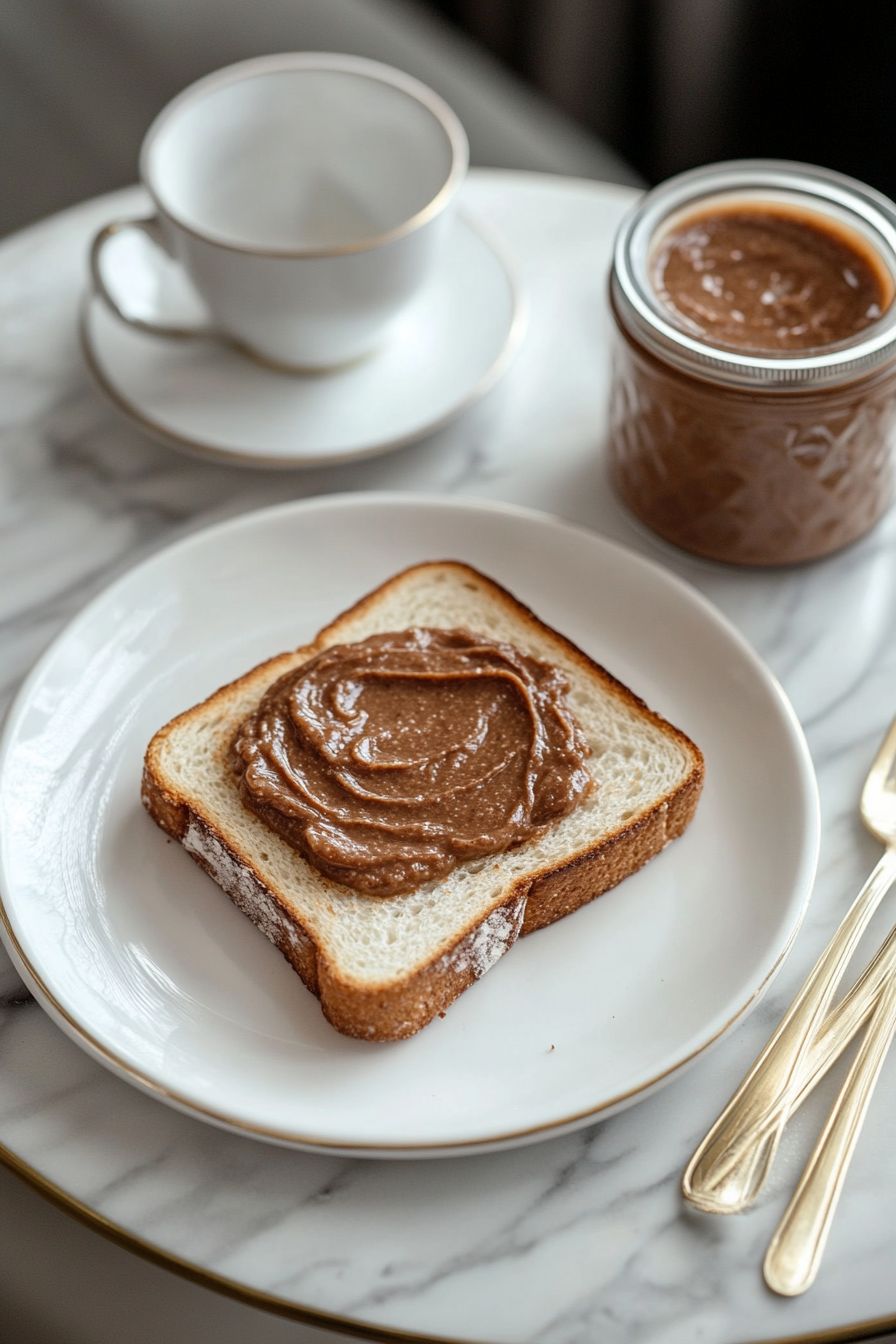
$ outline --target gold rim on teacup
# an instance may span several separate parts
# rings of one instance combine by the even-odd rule
[[[468,165],[468,141],[459,119],[442,98],[411,75],[365,58],[337,54],[299,52],[248,59],[202,78],[174,98],[154,119],[144,139],[139,158],[141,180],[155,208],[155,215],[110,221],[93,238],[89,260],[92,289],[121,321],[143,332],[164,338],[197,337],[218,339],[284,372],[320,372],[348,365],[373,352],[431,271]],[[126,231],[141,234],[183,269],[204,312],[183,318],[134,312],[127,298],[127,267],[115,277],[102,263],[108,242]],[[293,218],[273,228],[263,220],[266,200],[276,210],[290,188],[294,164],[312,174],[332,164],[344,180],[334,179],[336,190],[378,194],[381,208],[358,218],[358,236],[339,236],[339,224],[331,219],[318,237],[292,242]],[[237,174],[226,198],[208,194],[209,178],[205,168],[217,137],[225,146]],[[312,177],[303,199],[315,206],[318,188]],[[348,90],[329,102],[345,77]],[[250,136],[248,146],[239,139],[244,126]]]
[[[467,138],[459,118],[442,98],[421,81],[385,64],[365,58],[332,53],[300,52],[252,58],[221,69],[193,83],[171,100],[152,122],[146,134],[139,157],[140,176],[155,206],[187,233],[220,247],[257,256],[309,258],[339,256],[373,249],[402,237],[420,227],[445,208],[463,181],[468,167],[469,151]],[[173,116],[196,97],[237,82],[281,71],[323,71],[358,75],[391,86],[423,105],[440,124],[450,146],[451,158],[448,174],[439,189],[424,206],[393,228],[353,243],[320,247],[281,248],[238,243],[187,222],[164,201],[163,195],[153,183],[149,163],[152,148],[159,134]]]

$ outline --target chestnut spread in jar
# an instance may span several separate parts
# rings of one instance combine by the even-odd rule
[[[334,645],[274,682],[236,734],[231,753],[244,803],[326,876],[369,896],[396,896],[443,877],[465,860],[501,852],[540,834],[549,823],[569,813],[593,786],[585,761],[591,750],[566,701],[567,680],[559,669],[466,629],[416,628],[373,635],[357,643]]]
[[[896,205],[859,182],[811,165],[755,160],[713,165],[678,175],[648,193],[621,224],[614,248],[609,300],[616,325],[610,404],[609,465],[617,492],[635,515],[665,539],[702,556],[738,564],[773,565],[805,561],[832,553],[859,538],[879,520],[893,498],[896,427]]]
[[[858,238],[821,223],[819,217],[793,210],[758,206],[718,209],[690,216],[664,236],[653,258],[652,277],[658,297],[704,339],[718,345],[754,351],[802,350],[848,339],[878,319],[892,297],[892,284],[875,255],[860,245]]]

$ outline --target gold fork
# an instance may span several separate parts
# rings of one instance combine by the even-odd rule
[[[739,1088],[696,1151],[685,1172],[682,1184],[684,1196],[702,1211],[721,1213],[740,1212],[755,1199],[773,1164],[783,1128],[793,1110],[846,1045],[870,1010],[896,956],[896,934],[849,996],[822,1029],[830,1003],[856,945],[885,893],[896,879],[896,723],[895,719],[877,754],[862,791],[861,812],[865,824],[886,846],[885,852],[767,1044]]]
[[[781,1295],[794,1296],[806,1291],[815,1279],[851,1159],[882,1067],[896,1028],[896,975],[891,976],[875,1006],[861,1046],[795,1192],[770,1243],[764,1263],[764,1275],[767,1285]]]

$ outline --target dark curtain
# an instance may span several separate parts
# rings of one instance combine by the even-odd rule
[[[815,0],[429,0],[432,5],[495,52],[505,62],[624,155],[648,181],[656,181],[687,167],[721,158],[763,156],[799,159],[838,168],[896,197],[896,8],[894,0],[856,0],[852,4]]]

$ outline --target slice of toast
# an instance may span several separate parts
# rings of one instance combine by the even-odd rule
[[[152,739],[146,753],[141,797],[152,818],[184,847],[287,959],[321,1003],[325,1016],[341,1033],[371,1040],[401,1039],[416,1033],[497,961],[516,939],[571,913],[631,874],[682,833],[694,814],[704,778],[703,757],[697,747],[573,644],[541,622],[511,594],[474,569],[455,561],[418,564],[392,578],[322,630],[311,645],[270,659],[167,724]],[[235,731],[273,681],[329,645],[414,626],[470,627],[563,669],[570,683],[568,701],[593,750],[587,764],[598,786],[581,804],[538,837],[508,852],[463,864],[445,878],[405,895],[372,899],[328,880],[243,805],[227,756]]]

